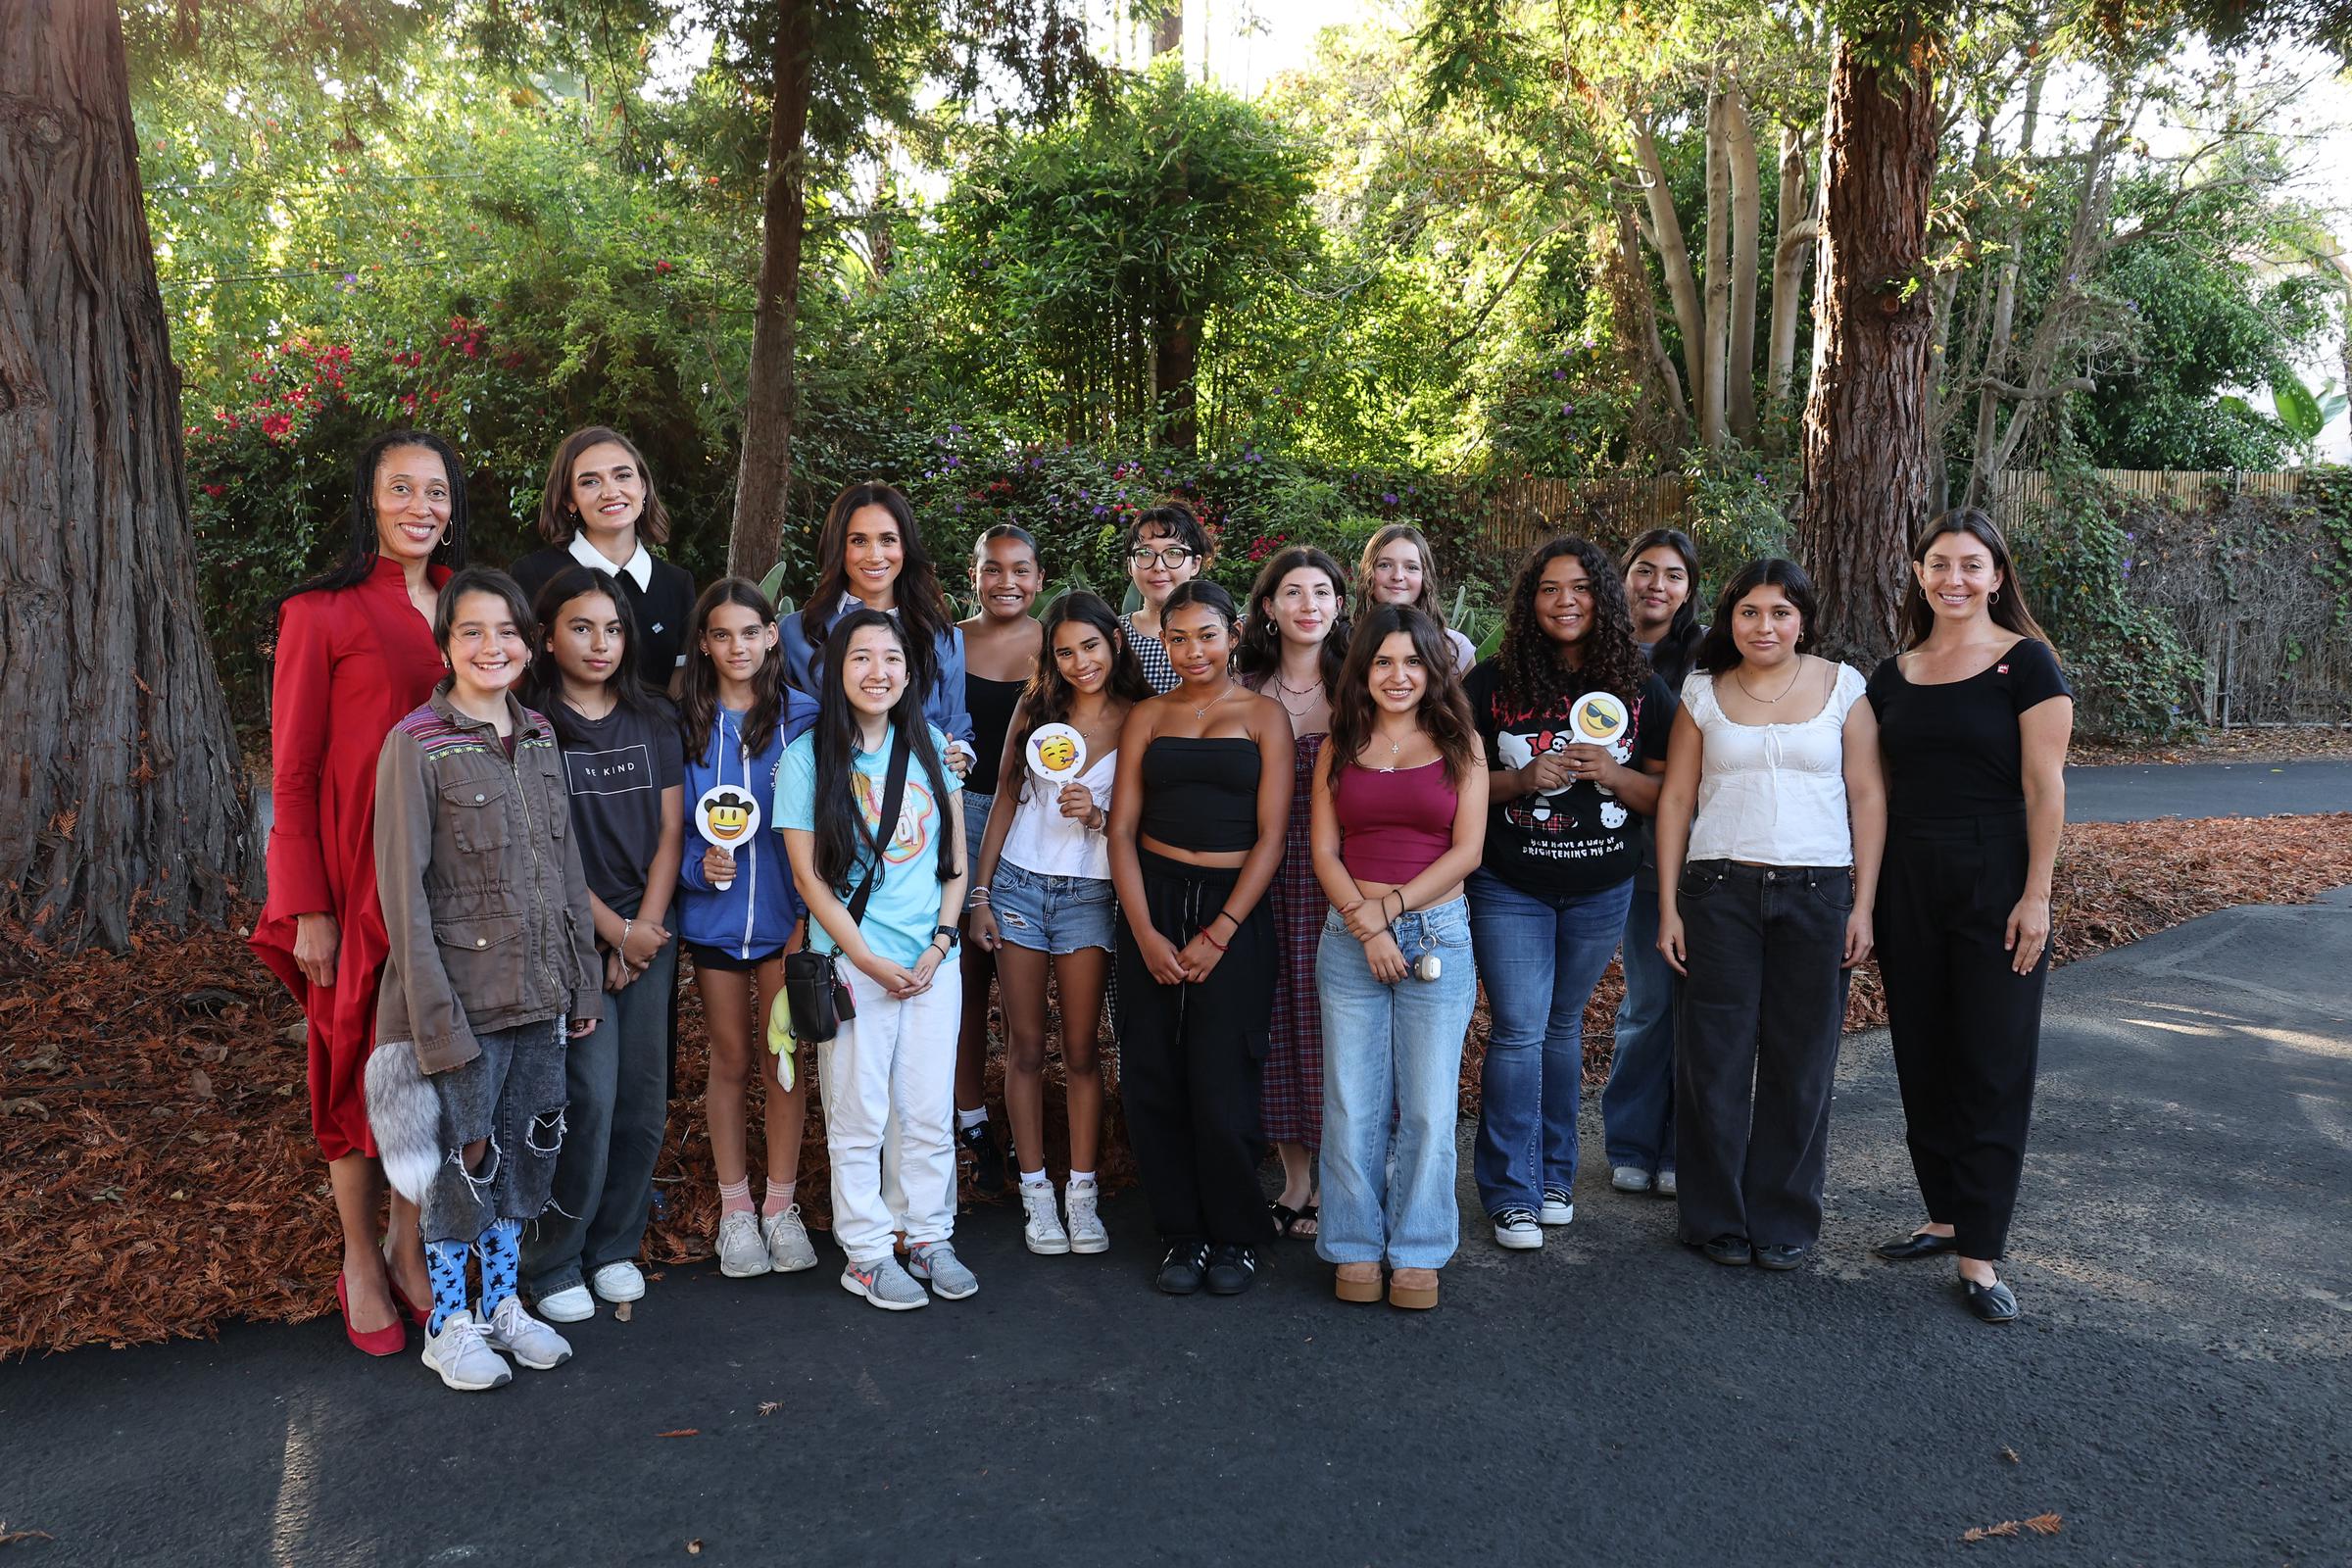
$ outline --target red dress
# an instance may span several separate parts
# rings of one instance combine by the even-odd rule
[[[428,625],[410,601],[401,564],[380,555],[369,577],[351,588],[299,594],[280,609],[272,702],[272,822],[267,850],[268,899],[250,945],[302,1004],[308,1021],[309,1085],[315,1135],[325,1159],[377,1152],[365,1114],[364,1073],[373,1040],[377,988],[389,948],[378,901],[373,850],[374,783],[378,754],[393,725],[426,701],[445,671]],[[340,933],[334,985],[312,987],[293,958],[298,914],[332,913]],[[437,589],[450,573],[433,565],[429,579]]]

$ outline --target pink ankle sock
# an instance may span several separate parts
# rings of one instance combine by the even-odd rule
[[[723,1213],[753,1211],[755,1206],[750,1196],[750,1185],[748,1176],[732,1184],[721,1182],[719,1188]]]
[[[796,1183],[778,1184],[770,1180],[765,1186],[760,1211],[763,1219],[782,1212],[793,1205]]]

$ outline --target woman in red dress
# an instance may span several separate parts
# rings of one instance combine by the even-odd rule
[[[272,821],[267,850],[268,898],[251,946],[303,1005],[308,1025],[308,1076],[314,1131],[328,1167],[345,1247],[336,1292],[352,1344],[373,1355],[396,1354],[405,1347],[404,1311],[432,1299],[414,1205],[392,1196],[391,1255],[379,1250],[377,1222],[387,1196],[366,1111],[363,1075],[372,1047],[377,986],[388,954],[373,861],[374,780],[378,754],[392,725],[426,700],[445,671],[430,630],[440,585],[465,559],[466,515],[463,469],[455,452],[436,435],[402,430],[372,440],[356,458],[350,542],[340,564],[280,601],[272,704]]]

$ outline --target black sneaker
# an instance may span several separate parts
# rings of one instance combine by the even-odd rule
[[[1253,1280],[1256,1264],[1252,1250],[1247,1247],[1228,1244],[1216,1248],[1207,1265],[1205,1276],[1206,1289],[1212,1294],[1223,1296],[1239,1295],[1248,1290]]]
[[[1181,1296],[1197,1293],[1203,1284],[1209,1250],[1203,1244],[1187,1242],[1171,1245],[1167,1250],[1155,1280],[1156,1288],[1164,1294]]]
[[[1007,1171],[1004,1154],[993,1135],[991,1120],[984,1118],[980,1123],[957,1131],[957,1140],[962,1149],[973,1156],[975,1163],[974,1186],[980,1194],[1001,1195],[1006,1187]]]

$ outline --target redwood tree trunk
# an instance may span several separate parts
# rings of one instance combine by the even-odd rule
[[[778,562],[789,499],[796,394],[795,343],[806,215],[806,145],[811,82],[811,42],[814,0],[782,0],[771,61],[771,116],[763,213],[763,246],[735,505],[727,558],[730,572],[759,580]]]
[[[1934,459],[1928,442],[1933,293],[1924,264],[1930,193],[1937,152],[1936,109],[1923,50],[1915,47],[1909,74],[1872,66],[1899,46],[1889,37],[1867,35],[1841,40],[1834,70],[1826,126],[1827,168],[1815,366],[1802,424],[1803,489],[1796,519],[1796,544],[1818,586],[1825,652],[1847,658],[1880,656],[1892,648],[1911,540],[1927,517]]]
[[[232,729],[197,607],[193,534],[187,511],[179,393],[142,199],[123,39],[113,0],[10,0],[0,54],[0,709],[7,729],[0,768],[0,906],[66,945],[126,946],[131,916],[218,921],[247,862],[247,817]]]

